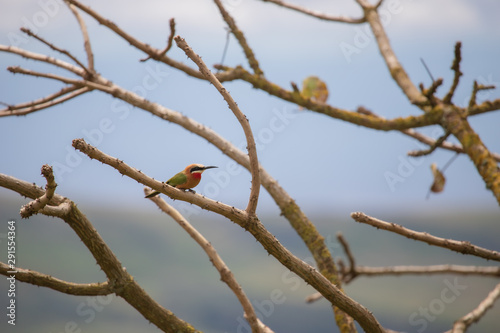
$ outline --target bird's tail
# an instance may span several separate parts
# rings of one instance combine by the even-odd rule
[[[154,191],[156,192],[153,192],[150,194],[144,197],[146,198],[150,198],[155,196],[161,193],[158,191]]]

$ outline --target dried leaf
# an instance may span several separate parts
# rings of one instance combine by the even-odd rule
[[[432,162],[431,167],[431,169],[433,174],[434,180],[430,190],[435,193],[438,193],[443,191],[445,183],[445,178],[442,172],[438,169],[436,164]]]

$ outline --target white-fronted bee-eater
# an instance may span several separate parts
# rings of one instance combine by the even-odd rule
[[[218,168],[215,166],[205,166],[201,164],[190,164],[182,171],[178,173],[171,178],[165,183],[176,188],[186,190],[190,190],[198,185],[201,179],[201,174],[206,170],[212,168]],[[156,191],[146,196],[148,198],[158,195],[160,192]]]

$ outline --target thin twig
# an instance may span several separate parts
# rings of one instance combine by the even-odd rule
[[[254,309],[250,301],[232,273],[229,268],[224,262],[210,242],[195,228],[178,211],[159,196],[149,198],[165,213],[173,218],[202,248],[208,256],[211,261],[220,274],[222,281],[226,283],[238,299],[243,308],[245,315],[252,329],[253,333],[263,332],[260,328],[259,322]],[[152,192],[149,188],[145,187],[144,191],[146,195]]]
[[[428,149],[412,151],[408,152],[408,156],[416,157],[428,155],[435,151],[438,147],[442,147],[445,140],[449,137],[450,133],[449,131],[446,131],[445,134],[440,137],[432,143]]]
[[[15,67],[8,67],[7,70],[12,73],[15,74],[20,74],[29,75],[37,77],[41,77],[45,78],[59,81],[67,84],[76,85],[83,85],[83,82],[79,80],[75,79],[67,78],[59,75],[47,73],[44,73],[36,71],[25,69],[18,66],[13,66]]]
[[[57,185],[54,178],[52,167],[48,165],[43,165],[41,169],[41,174],[46,178],[47,182],[45,189],[46,189],[45,193],[40,197],[23,206],[20,211],[21,218],[27,218],[37,213],[46,206],[53,196]]]
[[[425,89],[421,83],[420,88],[420,89],[422,93],[428,100],[433,107],[437,104],[436,99],[434,96],[437,90],[437,88],[443,84],[443,80],[442,78],[438,78],[438,79],[432,82],[431,86],[427,89]]]
[[[345,267],[344,266],[344,271],[342,273],[342,278],[343,282],[346,282],[346,280],[351,280],[355,278],[357,274],[357,267],[355,263],[355,259],[350,249],[349,245],[343,236],[341,232],[337,233],[337,238],[342,246],[347,257],[349,262],[349,269],[345,269]]]
[[[383,221],[359,212],[355,212],[350,215],[357,222],[368,224],[375,227],[402,235],[408,238],[424,242],[430,245],[441,247],[464,254],[472,255],[490,260],[500,261],[500,254],[499,252],[487,249],[474,245],[467,241],[460,241],[438,237],[437,237],[425,232],[420,232],[409,229],[397,224]]]
[[[65,0],[65,2],[75,17],[80,27],[82,34],[84,42],[84,47],[87,57],[88,66],[87,67],[89,75],[95,73],[94,62],[94,58],[86,25],[80,14],[78,12],[75,6]]]
[[[108,295],[113,293],[111,286],[107,281],[102,283],[91,283],[87,284],[81,283],[74,283],[58,279],[58,278],[35,271],[16,267],[15,276],[15,280],[43,287],[46,287],[70,295],[87,296]],[[9,276],[10,266],[0,261],[0,275]]]
[[[443,100],[443,103],[448,104],[450,104],[453,96],[457,87],[459,83],[460,77],[464,74],[460,71],[461,53],[461,42],[457,42],[455,46],[455,50],[454,52],[455,56],[451,68],[454,72],[454,79],[449,91]]]
[[[495,287],[488,295],[476,308],[466,315],[456,321],[453,326],[451,333],[464,333],[468,328],[472,324],[480,320],[486,313],[490,309],[491,309],[496,301],[500,296],[500,283],[495,286]]]
[[[493,85],[486,85],[478,84],[476,80],[474,80],[473,86],[473,90],[468,104],[469,108],[470,109],[477,105],[476,102],[477,93],[482,90],[488,90],[497,88]],[[470,115],[470,111],[469,109],[469,113]]]
[[[301,13],[310,16],[323,20],[337,22],[353,24],[358,24],[366,22],[366,20],[364,17],[358,18],[353,18],[342,16],[336,16],[327,14],[317,11],[302,7],[298,5],[284,2],[286,1],[276,0],[261,0],[264,2],[270,2],[282,7],[290,9]],[[378,6],[383,2],[380,0]]]
[[[200,71],[206,78],[219,92],[223,97],[239,122],[244,132],[247,143],[247,147],[250,163],[250,171],[252,176],[250,197],[246,211],[249,216],[254,216],[258,202],[260,187],[260,178],[259,165],[254,137],[248,120],[229,93],[215,76],[208,68],[203,61],[200,56],[196,54],[183,38],[177,36],[173,38],[177,44],[186,54],[199,68]]]
[[[231,31],[235,37],[238,41],[244,52],[248,62],[254,73],[259,76],[263,76],[265,74],[260,67],[258,62],[253,51],[249,45],[242,31],[237,26],[235,21],[232,17],[227,11],[224,7],[220,0],[214,0],[214,1],[220,12],[224,20],[228,25]]]
[[[79,66],[84,70],[88,72],[88,70],[82,62],[81,62],[74,56],[68,51],[60,48],[42,38],[34,33],[29,29],[22,27],[24,28],[20,28],[21,31],[25,33],[29,36],[33,37],[49,47],[53,50],[63,54],[67,56],[72,60]]]
[[[80,87],[73,85],[72,86],[66,87],[55,93],[40,99],[29,102],[17,104],[18,105],[8,105],[8,107],[4,109],[0,110],[0,117],[11,116],[17,116],[24,115],[44,109],[59,104],[76,97],[91,90],[87,87]]]
[[[170,32],[167,42],[167,46],[159,53],[159,57],[165,56],[168,51],[170,50],[173,45],[173,39],[174,37],[176,32],[175,27],[175,20],[176,19],[172,18],[169,20]],[[153,57],[149,54],[146,58],[140,59],[141,62],[145,62]]]
[[[392,48],[388,37],[386,33],[377,10],[377,7],[372,5],[367,0],[356,0],[363,10],[365,19],[368,21],[373,32],[381,54],[385,61],[391,75],[394,80],[399,86],[412,104],[425,104],[426,99],[419,91],[413,83],[402,66],[399,62]]]
[[[405,266],[391,266],[381,267],[355,266],[356,278],[364,276],[369,277],[400,276],[403,275],[430,275],[445,274],[468,275],[477,275],[483,277],[500,277],[500,266],[470,266],[445,264],[446,265],[413,266],[411,265]],[[305,301],[308,303],[312,303],[324,297],[319,293],[314,293],[306,297]],[[343,275],[343,283],[351,283],[354,279],[347,275]],[[344,270],[348,272],[353,269],[350,267],[348,267]]]
[[[19,55],[24,58],[47,63],[56,66],[74,73],[75,74],[82,77],[84,76],[86,72],[84,68],[80,68],[75,66],[71,64],[58,59],[41,54],[28,51],[14,46],[10,46],[0,45],[0,51],[5,52],[13,53]]]

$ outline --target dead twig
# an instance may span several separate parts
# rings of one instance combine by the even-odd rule
[[[57,185],[54,178],[52,167],[48,165],[43,165],[41,169],[41,174],[46,178],[47,182],[45,189],[45,193],[41,196],[27,204],[22,207],[20,211],[21,218],[27,218],[37,213],[47,205],[52,198],[54,194]]]
[[[469,313],[457,320],[454,324],[452,330],[447,332],[452,333],[464,333],[468,328],[472,324],[480,320],[486,313],[490,309],[491,309],[496,301],[500,296],[500,283],[495,286],[495,287],[481,303],[473,310]]]
[[[359,212],[355,212],[350,215],[355,221],[373,226],[374,227],[393,232],[404,236],[408,238],[424,242],[430,245],[441,247],[464,254],[472,255],[490,260],[500,261],[500,253],[496,251],[490,250],[474,245],[467,241],[459,241],[437,237],[425,232],[420,232],[409,229],[397,224],[383,221]]]

